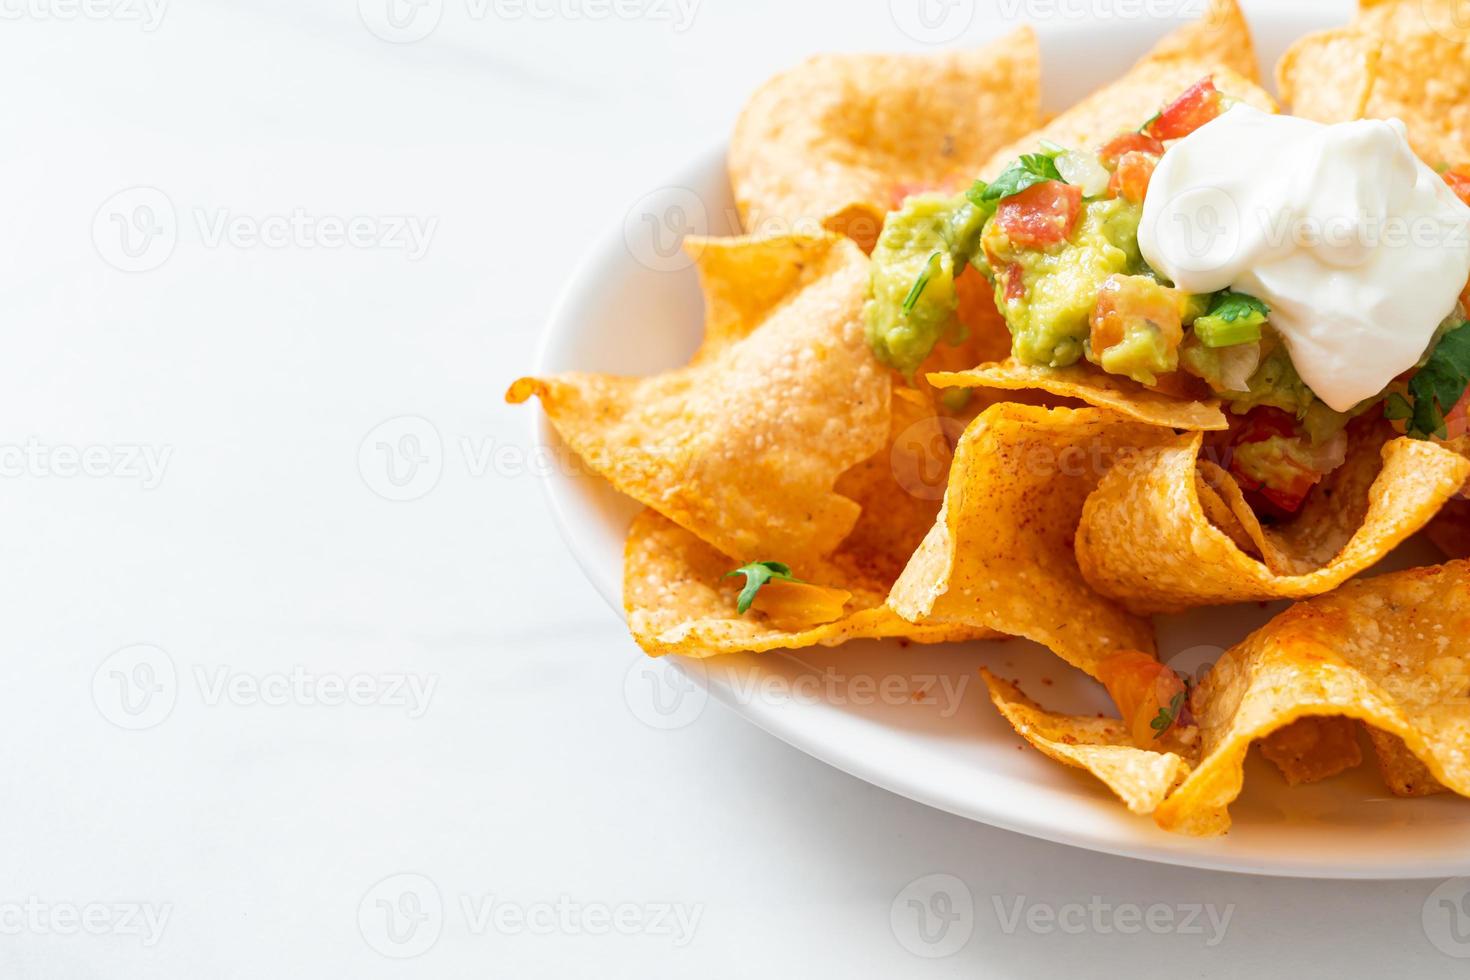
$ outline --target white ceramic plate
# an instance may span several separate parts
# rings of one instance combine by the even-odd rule
[[[669,658],[688,678],[759,726],[828,764],[909,798],[995,826],[1095,850],[1184,865],[1254,873],[1342,878],[1433,877],[1470,873],[1470,805],[1451,796],[1399,801],[1384,790],[1370,761],[1356,771],[1315,786],[1287,789],[1274,769],[1252,754],[1243,795],[1231,808],[1235,826],[1226,837],[1201,840],[1165,834],[1145,818],[1132,817],[1095,779],[1044,758],[1023,744],[989,703],[975,668],[988,664],[1054,709],[1084,712],[1107,707],[1099,687],[1039,646],[1020,640],[935,647],[869,642],[786,654],[740,655],[703,661]],[[538,371],[591,370],[644,375],[683,364],[697,343],[703,311],[695,274],[677,253],[675,229],[720,235],[736,233],[721,148],[708,153],[632,207],[624,224],[597,247],[576,273],[549,325]],[[553,512],[578,562],[607,601],[620,611],[623,534],[638,506],[595,478],[561,466],[547,484]],[[1048,106],[1059,109],[1116,75],[1172,24],[1132,21],[1038,26],[1042,36]],[[1210,660],[1278,611],[1247,605],[1160,619],[1160,653],[1181,669]],[[1302,32],[1332,23],[1320,14],[1255,16],[1252,23],[1265,66]],[[1433,560],[1425,545],[1411,543],[1382,567],[1401,567]],[[535,439],[565,455],[555,435],[538,415]]]

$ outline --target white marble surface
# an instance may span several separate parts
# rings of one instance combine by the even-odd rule
[[[563,550],[524,462],[529,412],[500,404],[504,384],[531,364],[541,322],[582,242],[616,223],[660,174],[725,133],[746,92],[771,71],[815,50],[916,47],[895,26],[889,4],[705,0],[694,7],[622,5],[650,16],[593,18],[594,6],[443,1],[438,28],[415,44],[386,43],[366,28],[355,0],[0,2],[0,74],[6,92],[0,203],[0,504],[5,515],[0,689],[0,977],[441,977],[1271,975],[1458,975],[1466,968],[1430,882],[1318,883],[1182,871],[1047,845],[931,811],[826,768],[711,705],[677,731],[644,724],[623,683],[639,654]],[[428,419],[443,449],[419,444],[438,483],[393,487],[370,431],[404,415]],[[909,883],[939,873],[961,900],[936,946],[912,929]],[[417,929],[388,930],[385,907],[408,895],[421,901]],[[1132,908],[1158,904],[1174,926],[1137,929]],[[400,422],[383,431],[394,448],[420,425]],[[978,16],[968,37],[997,28],[993,9]]]

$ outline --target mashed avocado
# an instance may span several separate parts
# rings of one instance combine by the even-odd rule
[[[868,343],[880,360],[910,376],[942,337],[956,343],[962,336],[962,328],[955,316],[958,303],[954,281],[973,252],[985,215],[964,198],[933,195],[911,196],[900,211],[890,214],[871,257],[871,297],[864,311]]]
[[[1067,242],[1047,252],[1015,248],[995,221],[986,226],[982,243],[997,265],[1019,265],[1025,292],[1019,296],[998,282],[996,300],[1014,337],[1013,354],[1024,363],[1064,367],[1083,358],[1090,329],[1089,322],[1101,286],[1110,274],[1138,274],[1145,270],[1136,240],[1142,206],[1120,198],[1086,202]]]

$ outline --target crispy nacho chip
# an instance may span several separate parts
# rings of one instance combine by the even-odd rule
[[[969,370],[931,373],[927,376],[930,383],[939,388],[964,387],[1008,390],[1040,390],[1059,397],[1075,399],[1095,407],[1107,409],[1138,422],[1184,430],[1225,430],[1228,422],[1218,403],[1189,401],[1148,389],[1127,378],[1107,374],[1082,364],[1061,368],[1027,365],[1012,358],[1002,362],[985,364]]]
[[[1382,427],[1356,426],[1348,461],[1319,486],[1293,522],[1279,530],[1265,531],[1246,506],[1234,509],[1241,526],[1235,534],[1212,523],[1202,502],[1198,469],[1201,435],[1176,436],[1108,474],[1086,503],[1076,539],[1076,555],[1084,577],[1098,592],[1115,598],[1138,614],[1236,602],[1305,597],[1326,593],[1372,565],[1425,524],[1470,475],[1470,462],[1438,445],[1406,438],[1385,439]],[[1258,556],[1242,549],[1242,528],[1246,538],[1258,542]]]
[[[1425,764],[1409,750],[1404,741],[1396,736],[1363,723],[1373,748],[1378,769],[1385,783],[1393,794],[1403,797],[1418,797],[1448,792],[1447,788],[1436,779]]]
[[[1324,780],[1361,764],[1362,754],[1358,736],[1359,724],[1351,719],[1339,716],[1313,716],[1302,718],[1274,731],[1261,740],[1261,754],[1278,768],[1289,785],[1300,785]]]
[[[884,604],[885,591],[866,578],[859,562],[816,560],[797,570],[807,581],[852,593],[839,619],[806,627],[783,622],[756,607],[742,615],[737,608],[739,581],[725,578],[736,562],[648,508],[635,519],[627,538],[624,569],[624,606],[634,639],[649,655],[680,654],[697,658],[739,651],[760,652],[820,645],[829,647],[854,639],[904,637],[921,643],[990,638],[989,632],[946,623],[920,626],[904,621]]]
[[[860,316],[867,280],[867,261],[855,246],[838,236],[766,239],[707,239],[692,243],[710,301],[711,327],[704,347],[691,366],[644,379],[580,373],[517,380],[506,397],[516,403],[538,395],[554,426],[571,448],[613,485],[733,557],[752,561],[784,556],[787,561],[830,553],[858,521],[859,504],[833,490],[840,474],[882,449],[889,435],[891,378],[867,348]],[[774,290],[763,277],[783,284]]]
[[[1151,115],[1205,75],[1214,75],[1217,90],[1268,111],[1276,111],[1275,101],[1257,85],[1258,71],[1250,32],[1235,0],[1214,0],[1202,21],[1182,27],[1165,38],[1121,78],[1063,112],[1036,131],[997,151],[979,170],[980,176],[993,180],[1015,157],[1035,150],[1040,140],[1049,140],[1065,147],[1093,149],[1121,132],[1137,129]]]
[[[1187,777],[1190,765],[1176,753],[1141,750],[1134,745],[1124,725],[1118,719],[1058,715],[1045,710],[1025,696],[1018,687],[982,668],[980,672],[987,684],[992,702],[1025,740],[1051,759],[1088,771],[1105,783],[1135,814],[1150,814],[1173,788]]]
[[[1349,121],[1364,117],[1377,69],[1380,47],[1377,40],[1352,29],[1335,29],[1306,35],[1294,43],[1275,66],[1278,89],[1293,115],[1326,123]]]
[[[999,403],[973,421],[958,443],[941,514],[893,588],[888,603],[911,622],[968,624],[1035,640],[1092,675],[1103,657],[1117,649],[1154,650],[1151,623],[1127,613],[1089,588],[1077,566],[1072,541],[1084,502],[1113,460],[1141,446],[1150,446],[1169,435],[1166,430],[1126,421],[1097,409],[1053,409]]]
[[[1203,743],[1203,758],[1183,784],[1156,809],[1154,818],[1164,829],[1196,835],[1222,834],[1229,827],[1228,804],[1238,796],[1243,782],[1243,764],[1250,744],[1303,717],[1335,715],[1357,718],[1399,739],[1435,779],[1460,795],[1470,795],[1470,654],[1470,563],[1456,562],[1437,568],[1417,569],[1352,583],[1331,594],[1296,605],[1224,655],[1202,682],[1193,700]]]
[[[925,55],[844,54],[820,56],[770,80],[754,95],[737,122],[729,153],[730,180],[745,229],[752,232],[823,227],[849,236],[871,252],[886,214],[909,193],[920,189],[962,191],[996,148],[1033,129],[1039,123],[1039,55],[1034,32],[1025,28],[985,47]]]
[[[1292,46],[1276,69],[1282,92],[1297,114],[1329,123],[1360,118],[1400,118],[1407,126],[1410,144],[1429,166],[1470,162],[1470,18],[1463,0],[1365,0],[1358,16],[1348,28],[1309,35]]]

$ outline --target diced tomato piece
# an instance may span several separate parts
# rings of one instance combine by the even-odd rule
[[[1001,274],[1004,284],[1004,296],[1009,303],[1025,298],[1025,285],[1023,275],[1023,268],[1017,263],[1010,263],[1003,268]]]
[[[1129,132],[1117,136],[1101,147],[1098,154],[1102,163],[1110,169],[1114,168],[1123,155],[1130,152],[1150,153],[1160,157],[1165,149],[1159,140],[1139,132]]]
[[[1147,134],[1159,140],[1177,139],[1188,135],[1206,123],[1220,115],[1224,108],[1223,95],[1215,88],[1212,77],[1206,77],[1193,85],[1174,101],[1164,108],[1159,115],[1147,128]]]
[[[1450,411],[1445,414],[1445,423],[1447,432],[1446,439],[1453,440],[1465,435],[1470,428],[1470,389],[1467,389],[1460,399]]]
[[[1094,354],[1099,356],[1108,349],[1124,341],[1131,330],[1148,326],[1156,330],[1167,351],[1176,350],[1182,341],[1182,296],[1176,290],[1163,286],[1148,276],[1128,276],[1115,274],[1106,278],[1100,288],[1090,320],[1090,341]]]
[[[1016,247],[1042,250],[1060,243],[1068,238],[1080,212],[1082,194],[1080,188],[1060,181],[1050,180],[1035,184],[1016,194],[1001,200],[995,218],[998,226]]]
[[[1187,688],[1176,672],[1148,654],[1124,649],[1109,656],[1099,664],[1097,674],[1116,706],[1136,745],[1151,748],[1158,737],[1183,720]],[[1162,712],[1168,727],[1158,728],[1154,727]]]
[[[1470,206],[1470,167],[1457,167],[1444,172],[1443,178],[1461,200]]]
[[[1232,441],[1237,445],[1261,442],[1273,437],[1291,438],[1300,434],[1296,419],[1285,411],[1273,407],[1265,406],[1254,409],[1244,417]]]
[[[1274,462],[1275,479],[1268,485],[1239,466],[1239,458],[1233,456],[1229,469],[1244,491],[1259,495],[1260,501],[1279,516],[1287,517],[1296,513],[1313,487],[1323,478],[1324,474],[1301,464],[1288,456]],[[1236,446],[1262,442],[1275,437],[1290,439],[1306,438],[1295,419],[1286,412],[1270,407],[1260,407],[1250,411],[1232,439]]]
[[[1134,203],[1140,203],[1144,200],[1151,178],[1159,160],[1156,155],[1137,151],[1129,151],[1120,158],[1109,183],[1109,193]]]

